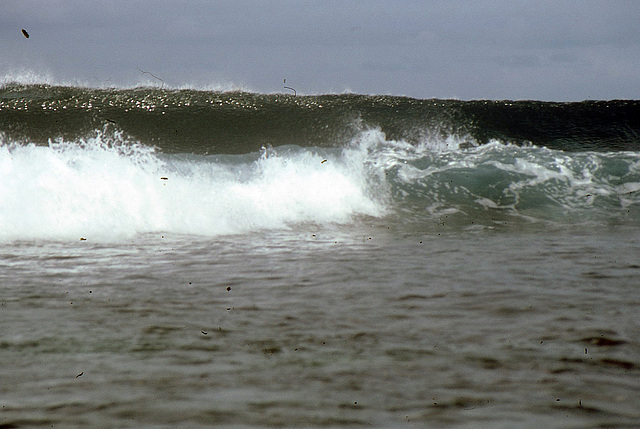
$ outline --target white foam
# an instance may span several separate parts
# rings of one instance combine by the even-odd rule
[[[8,72],[1,77],[0,78],[0,87],[10,83],[15,83],[23,85],[53,85],[54,80],[51,74],[47,73],[38,72],[31,70],[14,70]]]
[[[144,232],[171,232],[202,235],[234,234],[263,229],[286,228],[302,223],[345,223],[360,215],[380,215],[385,210],[369,191],[362,160],[355,161],[356,153],[343,154],[338,151],[332,156],[323,156],[308,150],[299,149],[280,155],[265,153],[250,160],[231,157],[221,158],[208,157],[172,158],[138,145],[109,143],[99,136],[85,142],[57,142],[47,146],[0,144],[0,240],[31,239],[52,239],[77,240],[81,237],[98,241],[126,239]]]
[[[160,88],[168,90],[184,90],[188,89],[215,92],[254,92],[254,88],[228,81],[208,82],[204,83],[186,82],[179,83],[169,82],[160,77],[139,69],[135,77],[124,81],[115,81],[106,76],[100,78],[95,75],[91,78],[64,80],[56,79],[52,73],[27,69],[11,70],[0,76],[0,87],[10,84],[31,85],[70,86],[78,88],[106,88],[127,89],[148,87],[153,88]]]

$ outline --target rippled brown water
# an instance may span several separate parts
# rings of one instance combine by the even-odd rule
[[[147,235],[118,244],[31,242],[4,244],[0,247],[0,387],[0,427],[335,427],[358,426],[389,427],[632,427],[640,421],[640,249],[637,230],[491,231],[422,234],[394,231],[381,224],[355,231],[344,227],[262,233],[216,238]]]

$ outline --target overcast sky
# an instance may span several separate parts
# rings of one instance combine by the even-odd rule
[[[405,95],[420,98],[577,100],[625,98],[640,99],[640,0],[521,0],[460,1],[448,0],[312,0],[147,1],[33,0],[0,0],[0,81],[7,81],[7,76],[37,76],[50,82],[102,86],[132,86],[144,83],[170,86],[218,89],[240,88],[260,92],[287,92],[285,85],[307,94],[351,91],[356,93]],[[28,39],[20,32],[23,28],[31,35]]]

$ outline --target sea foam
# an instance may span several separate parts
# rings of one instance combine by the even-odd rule
[[[369,192],[363,163],[355,160],[357,153],[345,154],[341,151],[320,154],[312,150],[299,148],[265,149],[260,153],[236,156],[165,155],[144,146],[129,142],[119,143],[99,135],[95,138],[79,142],[55,141],[46,146],[7,144],[0,145],[0,240],[52,239],[71,240],[82,239],[104,241],[128,239],[140,233],[164,233],[169,232],[212,236],[278,228],[288,228],[301,223],[345,223],[360,215],[379,216],[385,209]]]

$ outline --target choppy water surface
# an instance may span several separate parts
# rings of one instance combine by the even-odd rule
[[[347,426],[416,427],[632,427],[640,418],[637,405],[640,362],[638,287],[640,246],[634,236],[618,230],[592,232],[576,229],[541,232],[488,231],[403,234],[393,227],[376,221],[356,228],[328,227],[226,237],[212,240],[189,236],[144,236],[122,244],[19,242],[3,247],[0,255],[2,388],[2,422],[7,427],[138,427],[205,426],[342,427]]]

